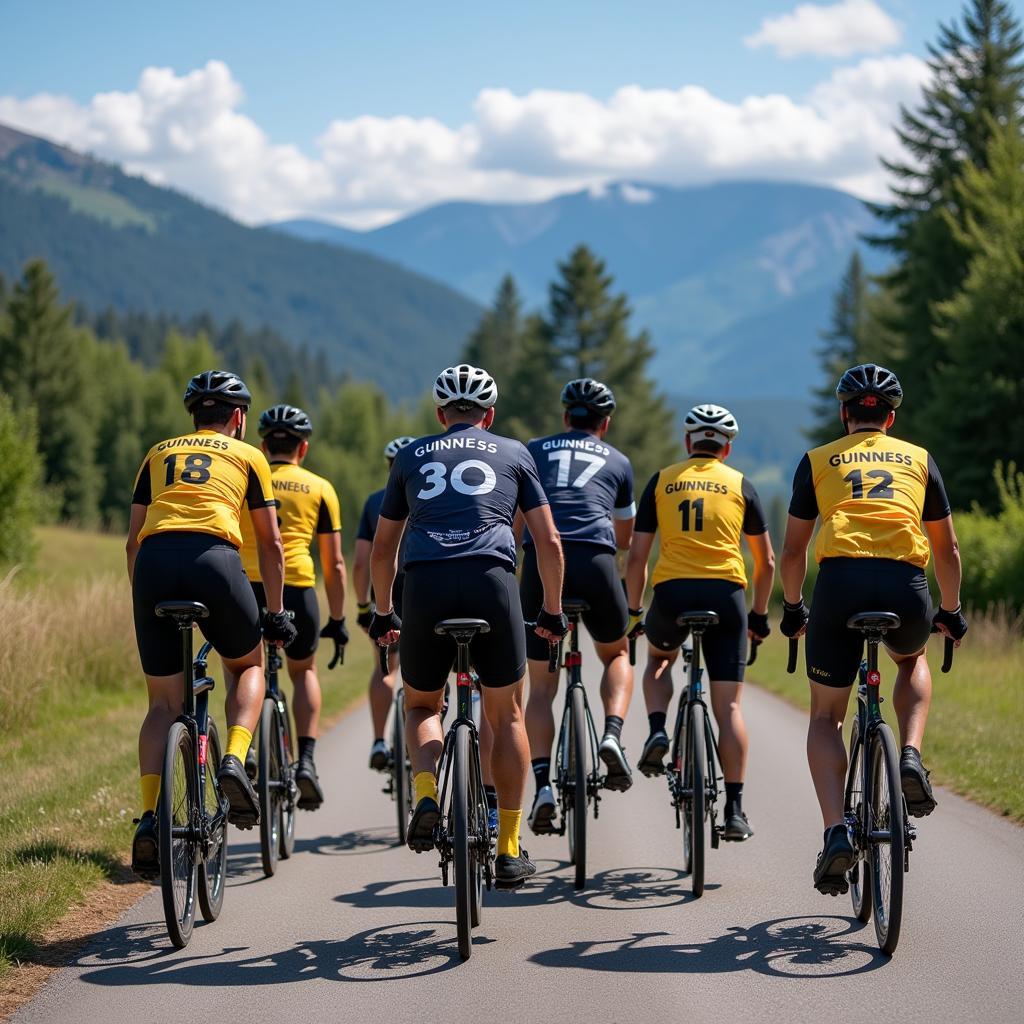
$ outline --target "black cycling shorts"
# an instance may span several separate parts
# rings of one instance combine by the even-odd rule
[[[701,641],[702,659],[711,681],[743,681],[747,656],[747,617],[744,588],[736,582],[717,579],[675,579],[655,585],[653,599],[645,621],[646,635],[651,646],[664,651],[675,651],[682,645],[689,631],[676,625],[676,620],[682,613],[708,610],[718,613],[719,623],[706,629]]]
[[[593,639],[601,643],[613,643],[624,638],[628,621],[628,606],[613,553],[595,544],[563,543],[565,568],[562,597],[586,601],[591,609],[582,616],[583,623]],[[525,547],[520,586],[520,594],[523,616],[528,621],[536,621],[543,604],[543,590],[537,564],[535,547],[531,544]],[[527,654],[530,659],[548,661],[550,645],[530,629],[527,634]]]
[[[288,647],[283,649],[287,657],[296,661],[306,660],[314,655],[318,647],[320,628],[319,620],[320,616],[317,596],[315,587],[300,587],[285,585],[283,589],[283,606],[285,610],[293,613],[293,623],[297,630],[297,637]],[[264,586],[259,582],[252,582],[251,586],[261,611],[266,608],[266,598]]]
[[[808,678],[827,686],[840,688],[852,685],[863,656],[864,642],[861,634],[847,627],[847,620],[855,614],[871,611],[888,611],[900,616],[901,627],[887,634],[885,645],[896,654],[907,655],[919,652],[926,646],[931,628],[932,608],[927,579],[923,569],[909,563],[894,560],[840,557],[822,560],[812,598],[806,637],[805,652]]]
[[[467,558],[414,564],[405,571],[402,625],[399,646],[402,674],[405,685],[417,690],[431,692],[443,688],[453,667],[456,651],[454,640],[434,634],[434,626],[445,618],[480,618],[490,623],[490,632],[475,637],[471,646],[471,660],[483,686],[496,688],[512,684],[524,677],[526,665],[525,631],[514,573],[509,565],[491,558]]]
[[[183,670],[181,637],[174,620],[156,617],[155,607],[159,602],[173,600],[199,601],[207,607],[210,616],[197,621],[199,628],[221,656],[239,659],[261,643],[259,609],[236,548],[222,539],[207,534],[175,531],[151,535],[142,542],[133,571],[133,607],[136,636],[143,669],[147,675],[168,676]]]

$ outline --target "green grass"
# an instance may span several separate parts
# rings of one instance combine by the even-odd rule
[[[0,842],[0,977],[31,954],[45,932],[102,880],[123,880],[138,799],[137,731],[146,708],[145,689],[134,644],[122,538],[57,528],[39,530],[40,551],[35,567],[0,589],[0,614],[9,625],[0,636],[0,725],[6,737],[0,752]],[[362,693],[371,667],[371,649],[361,636],[354,636],[344,666],[328,673],[329,650],[323,649],[320,665],[325,721],[338,714]],[[220,701],[215,714],[224,735]]]
[[[933,696],[923,756],[936,782],[972,799],[1013,820],[1024,823],[1024,762],[1020,755],[1020,736],[1024,726],[1024,643],[1018,626],[996,619],[975,620],[963,646],[957,650],[952,671],[947,676],[940,673],[941,647],[937,638],[932,641],[930,658],[933,674]],[[808,684],[803,669],[802,651],[797,674],[790,676],[785,671],[788,644],[775,633],[761,649],[755,667],[747,673],[749,679],[804,709],[808,704]],[[895,673],[893,664],[883,657],[883,693],[889,695]],[[889,703],[882,710],[895,727]]]

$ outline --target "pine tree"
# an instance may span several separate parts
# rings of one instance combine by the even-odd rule
[[[506,275],[500,282],[491,306],[484,314],[468,341],[463,354],[463,360],[469,364],[485,368],[498,384],[499,394],[514,372],[522,354],[525,327],[521,296],[512,275]]]

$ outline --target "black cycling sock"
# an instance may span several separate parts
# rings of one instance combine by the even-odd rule
[[[652,734],[659,731],[664,731],[668,714],[664,712],[655,712],[648,715],[649,727]]]
[[[383,743],[384,743],[384,737],[380,736],[374,738],[374,744]]]
[[[742,812],[742,797],[743,783],[735,783],[725,782],[725,789],[726,800],[725,807],[725,815],[727,818]]]
[[[605,735],[612,735],[617,739],[621,739],[621,732],[624,721],[622,717],[611,715],[605,717]]]
[[[484,793],[487,805],[489,810],[498,810],[498,802],[496,788],[491,785],[484,785]]]
[[[298,737],[299,760],[313,760],[314,751],[316,739],[312,737],[302,737]]]
[[[538,758],[531,761],[531,765],[535,779],[538,791],[545,786],[550,785],[550,772],[551,758]]]

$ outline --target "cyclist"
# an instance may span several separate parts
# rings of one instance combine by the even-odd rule
[[[625,636],[629,612],[616,561],[616,550],[629,548],[635,513],[632,466],[627,458],[604,440],[617,404],[610,387],[589,377],[568,381],[561,394],[566,430],[528,443],[563,545],[565,568],[563,596],[584,600],[590,608],[582,617],[603,665],[601,692],[605,713],[605,730],[598,751],[607,768],[606,786],[622,792],[632,786],[632,777],[621,742],[621,731],[632,695],[633,679]],[[527,636],[530,689],[526,718],[536,792],[528,823],[535,834],[553,833],[556,804],[550,783],[551,750],[556,729],[552,709],[560,673],[549,670],[548,645],[536,634]],[[523,613],[527,620],[534,621],[542,605],[543,591],[532,537],[526,531],[520,589]]]
[[[434,624],[445,618],[475,616],[489,621],[491,631],[473,639],[472,658],[483,689],[483,712],[493,731],[491,766],[499,804],[496,879],[501,886],[516,886],[537,870],[518,841],[529,749],[522,716],[522,695],[526,665],[525,630],[515,580],[516,545],[512,526],[517,508],[523,511],[536,548],[545,598],[535,627],[544,640],[557,641],[568,629],[561,610],[562,558],[558,534],[532,458],[520,442],[490,434],[498,387],[486,371],[464,364],[445,369],[434,382],[433,397],[444,434],[422,438],[398,452],[383,501],[371,558],[373,581],[378,604],[369,635],[383,645],[399,642],[406,699],[408,748],[414,776],[415,808],[409,827],[409,846],[418,852],[429,850],[439,813],[436,768],[443,741],[439,714],[455,650],[451,639],[434,635]],[[406,523],[404,617],[399,620],[390,599],[399,545]]]
[[[705,403],[690,410],[683,421],[688,458],[653,475],[641,498],[626,571],[631,637],[647,631],[649,654],[643,682],[650,729],[638,766],[646,775],[660,774],[670,743],[664,724],[672,692],[670,669],[687,634],[675,624],[683,612],[710,610],[718,614],[719,623],[706,629],[702,642],[712,706],[719,729],[719,749],[726,791],[723,839],[743,842],[754,835],[741,803],[749,743],[740,703],[749,641],[765,640],[770,631],[766,612],[774,578],[774,555],[763,510],[755,488],[743,474],[725,464],[739,430],[735,417],[724,407]],[[653,575],[654,596],[644,625],[641,603],[647,579],[647,563],[656,534],[661,531],[661,550]],[[744,593],[748,581],[739,538],[745,537],[754,561],[752,608],[747,613]]]
[[[286,612],[290,612],[298,635],[286,654],[287,669],[294,686],[294,712],[299,755],[295,778],[299,791],[298,807],[315,811],[324,802],[314,758],[321,703],[321,690],[314,656],[321,636],[344,646],[349,640],[345,619],[346,570],[341,545],[341,515],[337,494],[330,482],[302,467],[313,429],[309,414],[289,404],[278,404],[260,414],[258,429],[270,468],[285,559],[283,600]],[[251,515],[242,516],[242,563],[260,607],[266,607],[266,598]],[[321,631],[314,564],[309,549],[316,536],[329,612],[328,620]],[[255,757],[247,767],[255,776]]]
[[[139,737],[142,811],[132,845],[132,867],[141,877],[152,878],[159,874],[155,815],[167,732],[182,706],[183,671],[181,642],[175,622],[155,616],[155,605],[164,600],[194,599],[206,605],[210,615],[198,624],[222,658],[227,676],[227,745],[216,780],[229,805],[229,821],[245,829],[259,823],[259,803],[242,764],[256,726],[263,694],[260,610],[244,574],[238,552],[242,506],[250,508],[267,597],[262,636],[287,646],[296,636],[282,606],[284,556],[276,517],[270,469],[263,453],[242,441],[251,394],[241,379],[228,371],[210,370],[191,378],[184,396],[185,407],[192,416],[196,432],[162,441],[151,448],[143,462],[134,485],[126,550],[137,641],[150,703]]]
[[[373,598],[370,573],[370,555],[381,505],[386,491],[382,488],[368,496],[364,504],[358,527],[354,554],[353,575],[358,611],[357,623],[364,631],[368,631],[373,616]],[[388,769],[388,745],[383,737],[392,700],[397,666],[397,648],[389,652],[389,673],[384,675],[375,654],[369,685],[369,698],[372,726],[374,737],[369,760],[370,768],[382,772]],[[390,471],[397,453],[415,439],[408,436],[399,436],[388,442],[383,450]],[[404,573],[400,570],[395,577],[392,596],[396,613],[401,616],[401,595]]]
[[[962,568],[950,508],[939,470],[927,450],[888,435],[904,393],[894,373],[876,364],[862,364],[845,371],[836,389],[845,436],[805,454],[796,470],[781,563],[785,602],[781,630],[789,638],[807,631],[806,664],[811,694],[807,749],[809,765],[825,825],[824,844],[812,878],[820,892],[847,892],[846,874],[855,857],[844,820],[845,751],[841,729],[862,654],[863,639],[845,624],[852,615],[871,610],[892,611],[900,617],[901,627],[888,633],[884,642],[898,668],[893,700],[901,736],[901,783],[910,815],[927,816],[937,804],[920,756],[931,695],[931,678],[925,654],[931,626],[960,643],[968,627],[958,599]],[[802,600],[808,546],[817,519],[822,521],[814,552],[819,566],[810,612]],[[931,548],[942,603],[933,615],[925,571]]]

